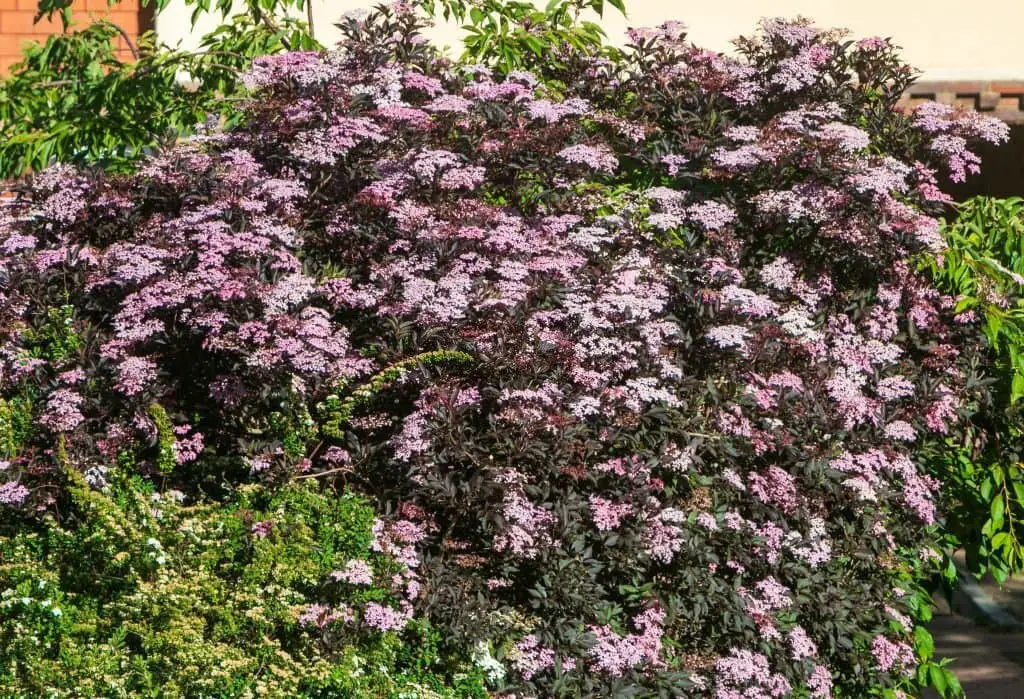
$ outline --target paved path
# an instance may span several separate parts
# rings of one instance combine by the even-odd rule
[[[1002,633],[990,631],[959,615],[938,613],[934,618],[930,628],[936,643],[936,656],[957,658],[951,667],[961,681],[968,699],[1024,699],[1024,633]]]

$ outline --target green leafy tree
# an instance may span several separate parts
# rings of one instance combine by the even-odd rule
[[[231,0],[184,0],[193,10],[193,27],[202,12],[220,13],[221,24],[201,38],[198,51],[180,51],[160,43],[153,32],[145,32],[135,43],[119,26],[104,20],[81,29],[72,24],[69,0],[39,0],[37,19],[60,17],[65,31],[49,37],[43,45],[29,45],[22,61],[12,67],[12,75],[0,85],[0,178],[9,178],[42,168],[54,161],[96,165],[108,170],[127,171],[140,156],[201,126],[207,121],[237,120],[236,98],[242,89],[239,77],[255,57],[290,50],[321,49],[314,37],[309,19],[296,18],[296,11],[309,10],[308,0],[246,0],[239,13]],[[121,59],[114,50],[113,40],[120,36],[130,45],[131,59]],[[163,11],[171,0],[142,0],[142,4]]]
[[[573,52],[617,58],[619,52],[605,44],[606,34],[600,25],[586,17],[603,18],[606,5],[626,14],[624,0],[552,0],[542,10],[529,1],[503,2],[495,0],[427,0],[422,4],[430,14],[440,13],[446,20],[454,19],[462,23],[465,32],[463,60],[487,65],[504,73],[519,69],[528,69],[545,76],[566,68],[566,56]]]
[[[967,320],[977,317],[991,353],[985,373],[992,386],[988,403],[977,406],[965,438],[932,445],[935,473],[942,481],[946,500],[948,551],[964,548],[968,569],[979,577],[989,572],[999,582],[1024,569],[1024,440],[1024,285],[1024,201],[1020,198],[998,199],[978,197],[958,205],[956,217],[944,229],[948,247],[941,259],[930,262],[930,271],[944,290],[957,298],[957,309]]]

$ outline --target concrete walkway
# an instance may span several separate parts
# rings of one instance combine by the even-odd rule
[[[935,639],[937,657],[951,657],[957,659],[950,667],[960,679],[968,699],[1024,699],[1024,633],[1002,633],[988,630],[961,616],[947,612],[937,613],[929,627]],[[936,697],[936,693],[925,696]]]

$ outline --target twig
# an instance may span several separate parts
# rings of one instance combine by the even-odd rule
[[[721,435],[710,434],[706,433],[688,431],[684,431],[680,433],[687,436],[702,438],[714,441],[715,440],[719,440],[723,438]]]
[[[221,55],[228,56],[244,60],[248,60],[248,58],[242,54],[235,52],[231,51],[217,50],[213,50],[209,51],[203,51],[199,52],[199,55],[208,56]]]
[[[137,48],[134,43],[124,29],[119,26],[119,25],[108,20],[103,20],[104,22],[112,27],[120,34],[127,44],[129,49],[130,50],[135,61],[139,61],[139,53]]]
[[[220,63],[210,62],[206,63],[207,67],[215,68],[223,70],[237,74],[241,74],[245,71],[236,67]]]
[[[330,475],[337,473],[351,473],[353,469],[348,466],[344,467],[340,467],[316,473],[297,475],[292,480],[296,480],[314,478]]]
[[[281,31],[274,21],[261,9],[258,10],[260,18],[265,25],[273,31],[277,33],[281,33]],[[292,49],[289,41],[281,34],[280,40],[285,49],[291,51]]]

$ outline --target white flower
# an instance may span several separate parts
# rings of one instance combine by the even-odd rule
[[[483,670],[488,680],[493,683],[499,682],[505,678],[506,670],[502,663],[492,656],[488,644],[484,641],[479,641],[473,650],[471,657],[475,665]]]

